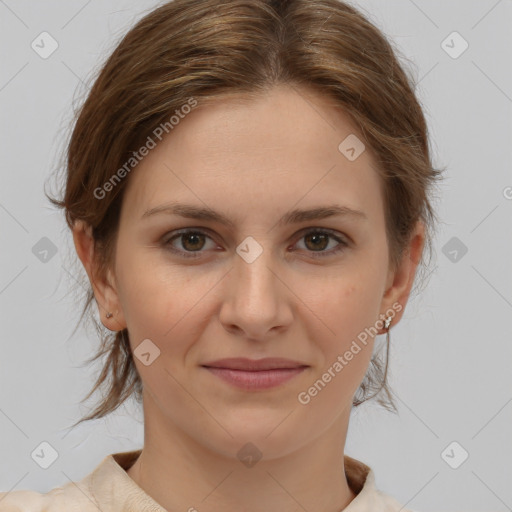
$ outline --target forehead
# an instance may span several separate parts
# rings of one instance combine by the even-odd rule
[[[346,157],[347,144],[360,151],[357,132],[350,118],[328,99],[308,90],[291,87],[278,87],[255,98],[225,97],[199,104],[175,126],[139,164],[131,174],[123,203],[125,214],[138,219],[147,209],[169,201],[180,201],[206,205],[225,212],[243,212],[245,216],[253,211],[258,214],[288,210],[300,201],[302,207],[334,202],[359,209],[369,209],[369,214],[382,214],[381,183],[368,147],[355,160]]]

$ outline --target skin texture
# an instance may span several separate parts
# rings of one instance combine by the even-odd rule
[[[202,512],[245,510],[254,512],[314,510],[318,512],[334,512],[345,508],[356,495],[348,486],[343,465],[343,454],[353,397],[365,374],[372,354],[374,338],[305,406],[298,402],[297,394],[308,389],[350,346],[360,332],[371,326],[396,302],[403,307],[393,318],[392,327],[399,321],[405,309],[424,242],[424,227],[420,222],[397,272],[390,270],[381,186],[369,149],[351,162],[338,150],[339,143],[356,130],[345,115],[313,92],[280,85],[256,100],[242,102],[229,97],[195,108],[150,152],[129,177],[122,208],[114,266],[104,279],[94,273],[93,246],[88,230],[78,223],[74,231],[75,248],[91,280],[105,327],[115,331],[127,327],[133,350],[147,338],[159,348],[161,354],[148,366],[134,358],[144,386],[145,444],[141,455],[127,474],[167,510],[189,510],[191,506]],[[244,391],[229,385],[200,365],[224,357],[284,357],[310,365],[304,372],[282,385],[265,391]],[[232,219],[232,228],[214,221],[160,214],[141,219],[144,211],[171,201],[209,207]],[[276,223],[287,211],[337,204],[363,211],[367,218],[334,217],[281,226]],[[250,235],[263,249],[259,257],[249,264],[235,250]],[[333,255],[332,251],[339,243],[333,237],[318,241],[304,233],[306,228],[330,229],[349,244]],[[264,455],[254,466],[246,467],[236,455],[248,441]],[[191,237],[172,237],[180,228],[200,228],[207,236]],[[171,252],[170,245],[178,251],[199,256],[191,259]],[[105,319],[105,311],[113,312],[113,318]]]

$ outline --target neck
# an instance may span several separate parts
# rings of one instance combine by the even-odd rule
[[[273,458],[263,457],[255,463],[243,463],[236,457],[221,453],[203,443],[198,443],[175,425],[162,421],[146,422],[151,418],[156,419],[158,410],[147,411],[149,404],[145,403],[145,442],[141,455],[127,472],[137,485],[168,511],[209,512],[243,510],[253,512],[302,512],[306,511],[325,512],[341,512],[356,496],[348,485],[344,464],[344,448],[350,411],[310,443],[284,456]]]

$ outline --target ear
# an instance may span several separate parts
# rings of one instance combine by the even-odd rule
[[[389,270],[386,285],[386,289],[381,304],[382,319],[384,319],[388,310],[395,312],[391,321],[391,325],[396,325],[402,317],[413,285],[416,272],[422,253],[425,241],[425,226],[422,221],[418,221],[408,244],[404,251],[400,262],[397,268]]]
[[[108,329],[112,331],[119,331],[126,328],[126,324],[113,278],[109,269],[106,276],[100,274],[95,256],[95,248],[94,239],[92,235],[92,227],[81,221],[76,221],[73,228],[73,236],[75,248],[80,259],[86,271],[92,286],[102,324]],[[107,313],[111,313],[110,318],[107,318]]]

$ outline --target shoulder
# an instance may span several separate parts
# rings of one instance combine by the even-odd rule
[[[113,512],[125,510],[124,504],[130,497],[144,495],[143,491],[139,489],[126,473],[126,469],[140,455],[140,450],[117,453],[106,456],[100,464],[80,481],[70,481],[45,493],[41,493],[30,490],[15,490],[8,492],[0,492],[0,512],[99,512]]]
[[[7,492],[0,492],[0,512],[59,512],[63,510],[67,512],[79,511],[97,510],[94,504],[86,495],[81,493],[78,487],[75,491],[70,485],[63,487],[56,488],[46,493],[41,493],[29,490],[18,490]]]
[[[25,512],[40,511],[42,508],[42,495],[39,493],[31,491],[12,491],[10,492],[0,492],[0,512]]]
[[[96,500],[91,490],[91,478],[94,474],[94,472],[79,481],[69,481],[64,485],[56,487],[45,493],[41,493],[33,490],[14,490],[7,492],[0,492],[0,512],[87,512],[91,511],[98,512],[98,508]]]
[[[366,512],[370,511],[381,512],[416,512],[407,508],[392,496],[383,492],[376,487],[375,475],[371,467],[356,459],[345,455],[345,469],[347,478],[349,485],[356,495],[354,499],[343,512]]]
[[[386,494],[382,491],[376,490],[375,493],[375,504],[381,507],[377,510],[384,512],[416,512],[411,509],[407,508],[403,505],[400,502],[390,495]]]

